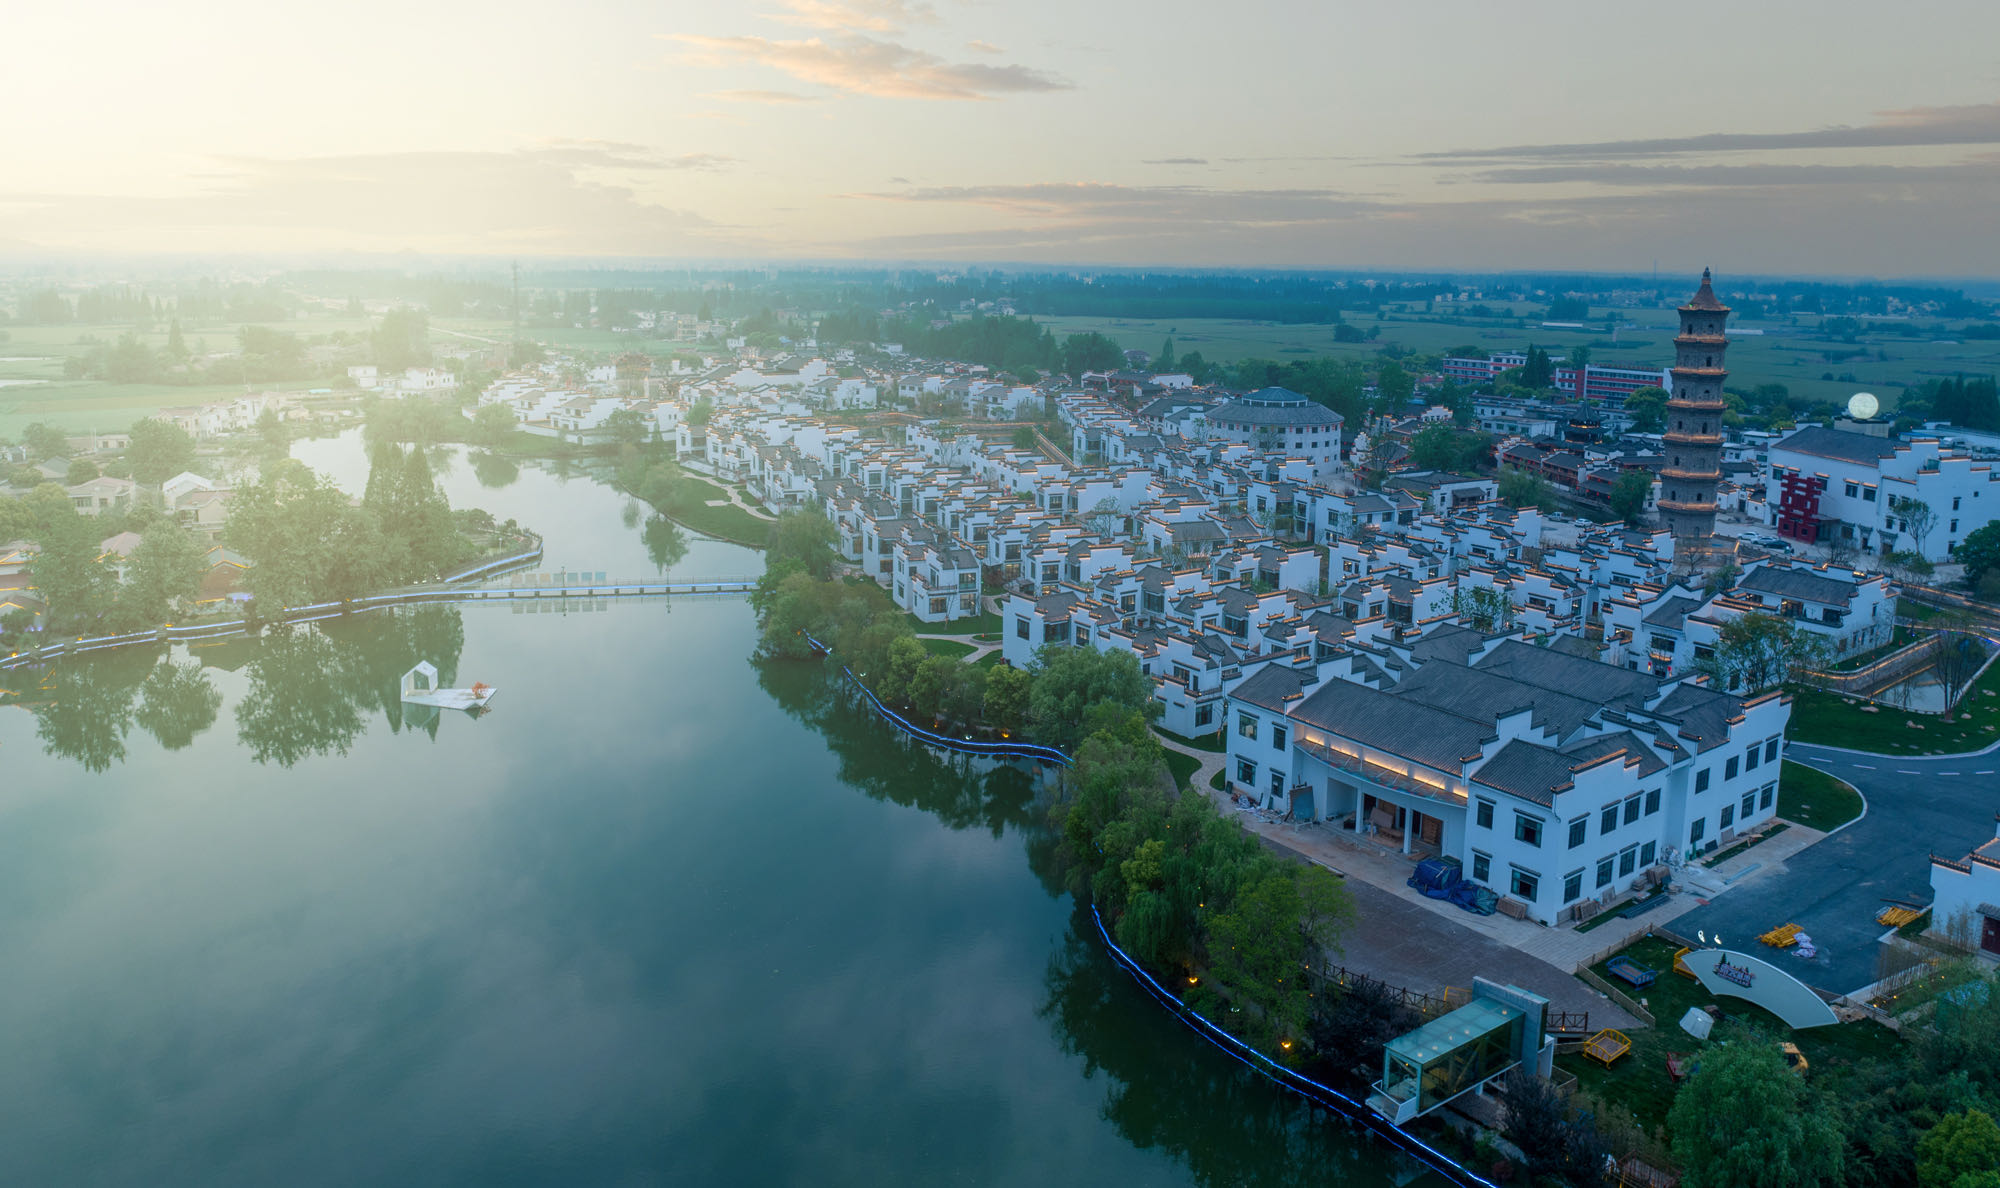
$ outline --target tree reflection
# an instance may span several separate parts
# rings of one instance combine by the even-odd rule
[[[687,537],[677,524],[663,516],[656,515],[648,519],[642,531],[642,538],[649,558],[656,567],[656,571],[663,574],[683,559],[688,547]]]
[[[168,659],[156,665],[147,675],[141,689],[141,704],[136,716],[136,722],[169,751],[183,749],[214,723],[223,697],[198,663],[176,663]]]
[[[921,809],[954,830],[982,826],[997,838],[1008,828],[1034,829],[1042,818],[1035,810],[1035,778],[1030,768],[946,752],[914,742],[843,693],[844,686],[817,663],[762,659],[754,661],[761,685],[787,713],[821,734],[838,760],[840,778],[872,798]]]
[[[407,724],[435,737],[440,716],[434,713],[415,715],[401,701],[401,677],[419,661],[429,661],[437,668],[441,686],[456,685],[459,659],[464,647],[463,617],[459,607],[447,605],[421,605],[325,622],[325,633],[341,645],[338,684],[360,708],[380,711],[394,733]]]
[[[1198,1185],[1320,1185],[1328,1183],[1442,1183],[1413,1161],[1370,1140],[1362,1130],[1284,1090],[1219,1051],[1186,1028],[1143,991],[1104,952],[1088,919],[1079,912],[1047,969],[1041,1017],[1049,1022],[1063,1051],[1082,1060],[1087,1077],[1103,1073],[1109,1083],[1101,1115],[1139,1149],[1159,1149],[1187,1167]]]
[[[470,457],[474,475],[480,486],[488,488],[504,488],[519,479],[519,465],[514,461],[502,456],[484,452],[475,452]]]
[[[239,737],[257,762],[290,767],[307,756],[346,752],[364,725],[355,703],[338,680],[342,651],[329,636],[309,628],[280,629],[267,636],[248,668],[250,690],[235,708]]]
[[[131,727],[133,699],[160,653],[149,647],[63,661],[47,674],[39,690],[48,699],[32,708],[38,720],[37,734],[47,754],[76,760],[90,772],[102,773],[126,757],[125,739]]]

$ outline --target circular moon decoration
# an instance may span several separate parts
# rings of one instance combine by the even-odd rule
[[[1851,396],[1847,406],[1849,416],[1856,420],[1870,420],[1879,412],[1879,401],[1873,394],[1862,392]]]

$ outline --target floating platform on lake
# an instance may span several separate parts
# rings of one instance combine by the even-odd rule
[[[403,675],[401,689],[401,700],[405,703],[451,709],[470,710],[483,709],[498,690],[479,681],[469,688],[439,688],[437,670],[429,662],[421,662]]]

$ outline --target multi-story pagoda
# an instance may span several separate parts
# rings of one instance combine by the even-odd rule
[[[1660,511],[1674,538],[1700,542],[1712,536],[1716,517],[1723,431],[1726,335],[1725,324],[1730,310],[1713,295],[1709,270],[1704,269],[1698,291],[1679,309],[1680,331],[1676,339],[1671,395],[1666,407],[1665,466],[1661,473]]]

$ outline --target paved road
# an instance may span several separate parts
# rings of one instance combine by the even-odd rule
[[[1818,958],[1783,962],[1804,980],[1825,990],[1844,994],[1876,981],[1876,940],[1887,930],[1873,921],[1887,897],[1930,902],[1929,855],[1934,852],[1957,858],[1995,834],[1995,813],[2000,811],[2000,745],[1971,755],[1902,758],[1793,742],[1786,757],[1832,774],[1856,787],[1868,802],[1863,817],[1770,871],[1754,872],[1708,906],[1695,908],[1674,923],[1675,932],[1692,937],[1699,930],[1722,935],[1733,947],[1754,943],[1756,935],[1787,922],[1798,923],[1821,949]]]

